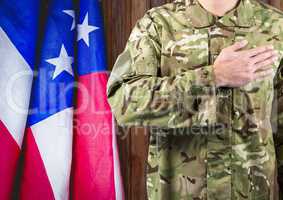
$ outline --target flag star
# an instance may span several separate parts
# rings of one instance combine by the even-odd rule
[[[75,19],[75,14],[74,10],[63,10],[64,13],[72,17],[73,19],[71,30],[71,31],[74,30],[75,26],[75,22],[76,24]]]
[[[78,36],[77,41],[81,40],[81,39],[85,42],[88,47],[89,45],[89,34],[94,31],[100,28],[98,27],[89,25],[88,22],[88,13],[87,13],[84,19],[82,24],[78,24]]]
[[[69,73],[69,74],[73,76],[72,64],[74,60],[73,57],[68,56],[67,52],[64,46],[65,45],[62,45],[59,57],[53,58],[45,61],[55,66],[55,70],[52,78],[53,80],[63,72],[65,71]]]

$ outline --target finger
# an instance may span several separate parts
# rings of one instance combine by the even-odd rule
[[[275,51],[267,51],[264,53],[262,53],[255,56],[251,58],[251,62],[255,64],[262,62],[263,62],[270,59],[273,60],[273,57],[278,56],[278,53]]]
[[[271,65],[275,63],[278,58],[276,54],[275,56],[269,57],[271,58],[266,59],[263,61],[259,62],[255,64],[255,71],[260,70],[262,70],[266,67]]]
[[[263,81],[266,77],[260,77],[262,78],[258,78],[253,81],[256,83]]]
[[[225,49],[232,51],[237,51],[245,47],[248,43],[248,41],[246,40],[242,40],[244,41],[237,42],[230,46]]]
[[[272,45],[265,45],[267,46],[262,46],[247,50],[240,51],[239,53],[240,53],[249,57],[253,57],[259,54],[265,53],[265,52],[269,51],[273,51],[273,49],[274,49]]]
[[[273,69],[267,69],[269,70],[260,71],[255,73],[254,76],[254,80],[263,79],[273,74]]]
[[[264,67],[262,67],[255,71],[254,73],[257,72],[268,70],[273,68],[273,66],[271,65],[267,65]]]

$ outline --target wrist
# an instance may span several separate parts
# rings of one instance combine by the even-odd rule
[[[215,67],[216,66],[213,66],[213,70],[212,71],[214,79],[215,85],[217,87],[221,87],[225,86],[225,84],[224,80],[221,79]]]

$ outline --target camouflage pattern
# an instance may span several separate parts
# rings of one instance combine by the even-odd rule
[[[195,0],[176,0],[175,2],[151,9],[136,24],[127,43],[126,47],[117,60],[108,82],[107,89],[108,99],[119,125],[126,126],[143,126],[150,127],[151,131],[147,168],[147,183],[148,199],[153,200],[267,200],[279,199],[278,179],[283,188],[283,77],[281,62],[283,52],[283,13],[276,9],[255,0],[241,0],[235,8],[227,13],[222,17],[215,16],[208,12]],[[236,88],[216,87],[214,83],[213,63],[223,48],[243,39],[250,41],[246,49],[268,44],[272,44],[278,51],[280,59],[273,65],[274,71],[273,75],[261,81],[254,81],[242,87]]]

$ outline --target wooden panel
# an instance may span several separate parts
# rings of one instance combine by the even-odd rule
[[[114,63],[118,55],[120,54],[124,47],[131,30],[131,19],[129,16],[131,13],[131,0],[124,0],[121,4],[120,0],[102,0],[104,18],[107,46],[108,62],[109,70],[111,70]],[[125,187],[125,193],[126,199],[128,199],[131,189],[129,186],[131,186],[131,169],[131,165],[130,161],[131,161],[130,155],[131,155],[130,146],[131,148],[130,140],[127,136],[128,136],[129,131],[121,129],[120,127],[117,127],[118,137],[118,141],[120,156],[122,176]]]
[[[147,149],[148,145],[146,137],[148,132],[146,129],[140,128],[132,128],[130,132],[130,137],[129,137],[131,145],[129,148],[131,150],[130,154],[131,165],[130,174],[130,183],[128,187],[130,190],[130,192],[127,199],[143,200],[146,199],[146,195],[145,184],[146,183],[145,176],[145,162],[147,155]],[[144,15],[144,14],[150,7],[150,1],[132,0],[132,6],[131,23],[132,27],[135,25],[137,20]]]
[[[121,52],[125,45],[127,39],[131,30],[131,19],[129,16],[132,12],[131,8],[131,4],[132,0],[122,0],[123,2],[122,4],[120,0],[103,0],[102,2],[103,6],[105,25],[105,29],[107,41],[108,49],[107,51],[108,55],[108,63],[109,69],[111,69],[119,53],[121,53]]]
[[[118,141],[120,149],[120,154],[122,173],[124,183],[126,199],[142,200],[146,198],[145,185],[145,161],[147,156],[148,136],[146,129],[140,128],[123,129],[122,127],[118,127],[119,133]],[[136,0],[104,0],[103,3],[104,18],[105,22],[107,43],[107,48],[109,69],[111,69],[117,57],[123,50],[132,28],[136,22],[150,7],[150,0],[146,1]]]
[[[138,19],[150,8],[171,2],[173,0],[102,0],[105,24],[105,30],[107,42],[108,65],[110,71],[117,57],[123,50],[132,28]],[[125,194],[126,200],[142,200],[146,199],[145,176],[145,161],[147,157],[148,137],[148,131],[145,129],[139,128],[124,129],[120,127],[117,127],[118,133],[118,141],[120,149],[120,154],[122,173],[125,189]],[[283,0],[264,0],[279,8],[283,8]]]
[[[269,3],[274,6],[278,8],[281,8],[282,4],[281,6],[282,3],[280,2],[283,0],[279,1],[281,0],[270,0]]]

